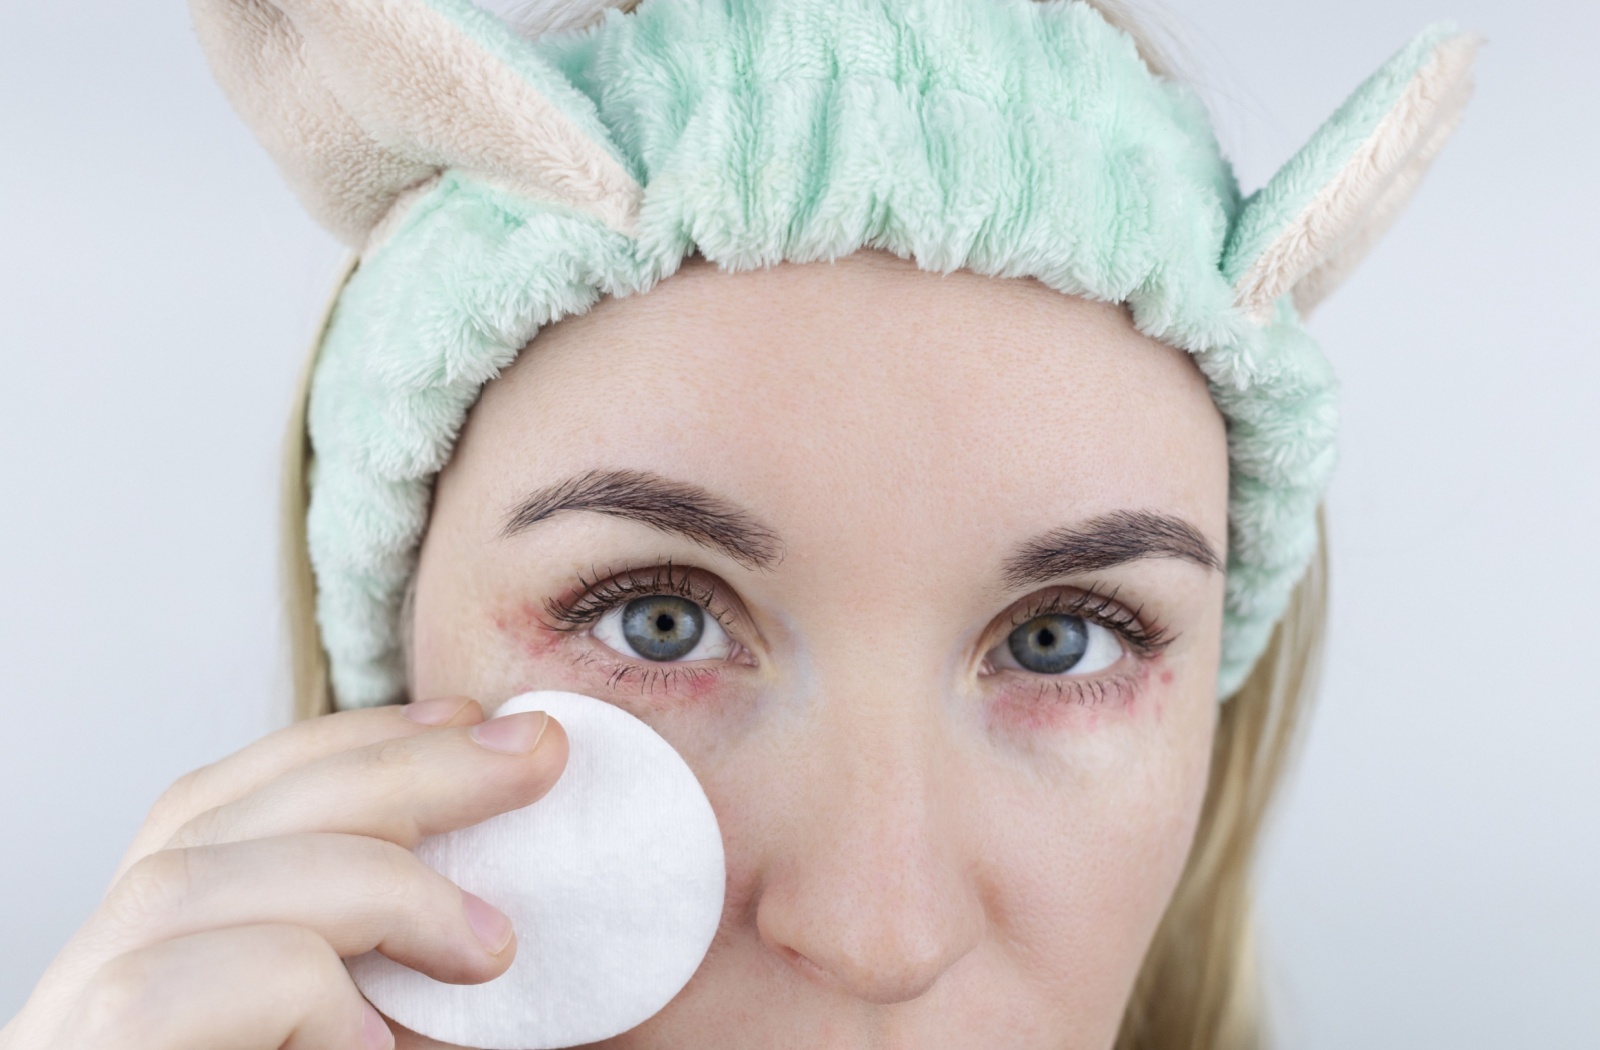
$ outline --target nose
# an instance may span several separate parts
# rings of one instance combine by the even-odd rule
[[[951,782],[937,777],[938,747],[931,734],[911,734],[904,725],[855,726],[807,743],[814,760],[792,795],[783,847],[769,858],[755,920],[762,942],[807,976],[871,1004],[894,1004],[921,997],[981,941],[986,923],[983,904],[972,874],[978,866],[966,855]]]

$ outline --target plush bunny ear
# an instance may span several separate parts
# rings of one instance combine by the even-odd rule
[[[1232,230],[1222,262],[1223,273],[1235,285],[1237,303],[1262,323],[1271,317],[1277,299],[1289,292],[1299,313],[1304,316],[1344,279],[1399,214],[1441,146],[1455,129],[1471,91],[1471,69],[1480,39],[1443,22],[1423,32],[1363,84],[1268,183],[1245,202]]]
[[[446,168],[461,169],[511,185],[524,194],[580,208],[616,230],[632,233],[642,190],[596,115],[595,106],[502,20],[463,0],[190,0],[197,29],[219,81],[315,218],[346,242],[359,247],[400,194]],[[603,0],[546,0],[537,6],[567,26],[594,20],[609,4]],[[530,34],[554,23],[528,24]]]

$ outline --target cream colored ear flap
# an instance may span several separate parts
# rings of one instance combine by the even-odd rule
[[[622,233],[633,233],[642,189],[597,117],[594,104],[500,19],[461,0],[191,0],[196,26],[220,82],[315,218],[352,246],[360,246],[400,194],[448,167],[509,184],[527,196],[572,205]]]
[[[1367,80],[1282,170],[1245,202],[1231,232],[1222,262],[1223,272],[1235,287],[1237,304],[1265,324],[1280,296],[1291,293],[1296,310],[1304,317],[1350,273],[1405,206],[1439,149],[1455,129],[1471,92],[1471,71],[1480,39],[1446,23],[1429,28]]]

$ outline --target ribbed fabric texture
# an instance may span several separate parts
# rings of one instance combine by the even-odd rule
[[[308,530],[319,587],[319,618],[341,707],[395,700],[403,688],[397,616],[427,517],[429,490],[478,391],[550,322],[587,309],[600,295],[645,292],[694,249],[729,269],[835,258],[869,245],[915,259],[922,269],[1033,277],[1065,293],[1128,303],[1139,330],[1195,355],[1227,420],[1232,470],[1226,617],[1218,696],[1227,697],[1249,673],[1315,547],[1314,515],[1334,462],[1335,379],[1286,300],[1265,326],[1240,312],[1221,264],[1242,200],[1201,105],[1187,90],[1148,73],[1129,38],[1083,3],[1024,0],[648,0],[627,16],[612,10],[599,25],[527,42],[459,0],[426,0],[487,43],[562,78],[593,104],[580,122],[596,121],[645,192],[632,238],[569,206],[534,199],[456,171],[447,172],[355,273],[335,310],[314,379],[309,425],[316,456]]]

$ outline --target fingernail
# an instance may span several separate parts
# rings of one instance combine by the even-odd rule
[[[492,719],[474,726],[470,731],[471,736],[482,746],[493,751],[511,754],[528,754],[535,750],[544,733],[549,717],[546,712],[526,712]]]
[[[460,697],[449,697],[411,703],[404,706],[401,712],[403,716],[417,723],[436,726],[446,724],[471,701]]]
[[[466,891],[462,891],[465,912],[468,922],[477,938],[491,954],[498,955],[512,939],[513,929],[509,918],[482,899]]]
[[[370,1003],[363,1001],[363,1033],[365,1046],[370,1050],[392,1050],[395,1046],[395,1039],[390,1029],[381,1016]]]

